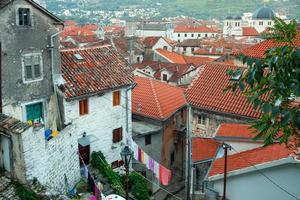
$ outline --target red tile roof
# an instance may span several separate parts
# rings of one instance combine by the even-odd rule
[[[199,73],[192,82],[190,86],[186,91],[187,101],[194,107],[201,109],[224,113],[232,114],[252,118],[258,118],[261,116],[261,112],[257,110],[254,110],[253,106],[242,93],[239,89],[234,93],[229,91],[224,93],[224,89],[231,83],[230,77],[225,74],[228,69],[235,70],[239,68],[238,67],[215,62],[210,63],[205,63],[199,71]]]
[[[156,52],[160,55],[166,59],[170,62],[172,63],[183,64],[192,64],[197,65],[202,64],[206,62],[210,62],[214,60],[214,59],[207,57],[202,57],[190,56],[186,56],[179,54],[175,52],[171,52],[163,49],[156,49]]]
[[[135,114],[144,116],[149,117],[154,119],[163,120],[167,119],[175,113],[178,109],[182,108],[186,104],[184,96],[184,89],[180,88],[155,80],[147,78],[141,77],[134,77],[134,80],[137,84],[133,90],[132,95],[132,112]]]
[[[217,33],[218,31],[212,28],[210,28],[206,26],[176,26],[174,30],[175,33],[183,33],[181,32],[188,33],[192,32],[197,33]]]
[[[102,41],[95,35],[91,35],[81,36],[75,35],[77,36],[67,36],[70,37],[74,40],[79,43],[93,43]]]
[[[169,62],[181,64],[186,64],[186,62],[183,55],[177,54],[179,53],[172,52],[162,49],[156,49],[155,51],[160,55],[168,60]]]
[[[196,65],[200,65],[206,63],[206,62],[210,62],[214,61],[214,59],[209,57],[205,57],[191,56],[184,56],[184,58],[186,62],[187,63]]]
[[[222,123],[219,128],[216,134],[216,137],[224,137],[241,138],[252,139],[255,135],[253,132],[256,130],[252,129],[250,125],[248,124],[244,124],[226,123]]]
[[[149,67],[153,69],[155,71],[154,76],[155,78],[160,80],[161,78],[161,73],[163,69],[165,69],[172,73],[172,75],[169,80],[172,81],[178,81],[178,80],[181,76],[187,72],[191,65],[192,64],[185,64],[169,63],[157,61],[144,61],[141,63],[132,64],[133,68],[143,69],[147,67]]]
[[[242,27],[242,35],[245,36],[259,36],[260,35],[254,27]]]
[[[152,48],[158,41],[161,37],[148,37],[144,38],[143,42],[144,46],[148,48]]]
[[[252,167],[252,165],[257,165],[266,163],[278,160],[289,157],[292,153],[291,150],[288,149],[285,144],[274,144],[266,147],[261,147],[245,151],[231,155],[230,154],[227,158],[227,171],[230,172],[237,170],[239,170],[245,168]],[[209,172],[209,177],[211,177],[219,174],[223,174],[224,170],[224,158],[219,158],[213,162],[213,164]]]
[[[192,160],[193,162],[197,162],[206,160],[213,159],[216,155],[218,149],[220,145],[220,143],[219,143],[213,139],[209,138],[193,138],[192,143]]]
[[[108,27],[104,27],[104,31],[110,33],[117,33],[118,34],[123,32],[125,28],[120,26],[106,26]]]
[[[261,59],[265,57],[265,52],[269,49],[278,47],[286,45],[286,43],[281,42],[277,42],[273,39],[270,39],[254,45],[243,50],[239,53],[249,57],[252,57]],[[300,47],[300,32],[298,32],[294,42],[294,46],[299,47]]]
[[[66,26],[64,29],[62,33],[60,33],[60,37],[63,39],[67,37],[68,36],[90,36],[95,35],[95,32],[100,26],[96,24],[87,24],[85,25],[74,25]]]
[[[61,50],[61,64],[63,76],[66,82],[63,86],[63,92],[67,98],[71,98],[86,95],[90,95],[98,93],[107,90],[128,85],[133,84],[133,79],[131,73],[131,69],[128,65],[125,59],[110,46],[106,45],[107,46],[89,48],[75,49]],[[75,58],[75,54],[79,54],[84,60],[78,60]]]

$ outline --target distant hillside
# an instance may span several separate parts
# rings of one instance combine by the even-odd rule
[[[263,6],[264,4],[271,7],[276,11],[284,14],[291,18],[295,18],[300,19],[300,0],[39,0],[41,1],[45,1],[48,9],[57,13],[61,13],[62,10],[67,9],[76,8],[93,11],[102,10],[113,11],[118,10],[122,10],[125,8],[154,8],[161,13],[155,18],[169,17],[173,17],[182,15],[194,17],[196,18],[207,19],[215,18],[222,19],[229,15],[240,15],[244,12],[254,12],[259,7]]]

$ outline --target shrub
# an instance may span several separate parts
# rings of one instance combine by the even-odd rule
[[[150,199],[148,191],[148,184],[144,177],[138,173],[136,172],[134,172],[129,175],[129,182],[131,186],[132,190],[132,193],[136,199],[141,200],[148,200]]]
[[[17,182],[15,184],[16,189],[16,193],[20,199],[25,200],[38,200],[38,196],[32,191],[23,185]]]

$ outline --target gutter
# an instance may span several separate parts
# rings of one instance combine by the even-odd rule
[[[58,31],[60,32],[57,32],[51,35],[50,40],[51,57],[51,67],[52,81],[54,93],[57,106],[55,107],[57,107],[58,115],[58,123],[59,121],[58,127],[62,129],[63,124],[61,116],[60,108],[58,104],[57,89],[54,78],[55,73],[54,75],[54,37],[58,36],[62,31]]]
[[[129,97],[128,92],[134,88],[137,84],[135,83],[133,84],[132,84],[126,89],[125,93],[125,97],[126,105],[125,104],[126,112],[126,127],[127,139],[126,144],[128,145],[130,140],[128,139],[130,139],[129,136],[129,118],[128,120],[129,114],[129,110],[130,112],[129,107]],[[131,121],[132,123],[132,118]],[[131,137],[132,139],[132,134]],[[131,101],[130,102],[131,104]]]

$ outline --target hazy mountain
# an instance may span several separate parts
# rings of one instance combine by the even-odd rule
[[[150,8],[154,8],[158,13],[155,18],[181,16],[182,15],[205,19],[216,18],[222,19],[229,15],[239,15],[245,12],[254,12],[258,8],[264,5],[270,6],[272,8],[276,11],[286,15],[291,18],[295,18],[300,19],[300,0],[44,0],[47,6],[47,8],[56,13],[61,14],[64,9],[79,8],[80,10],[95,11],[103,10],[108,11],[112,11],[128,9],[143,8],[145,9]]]

